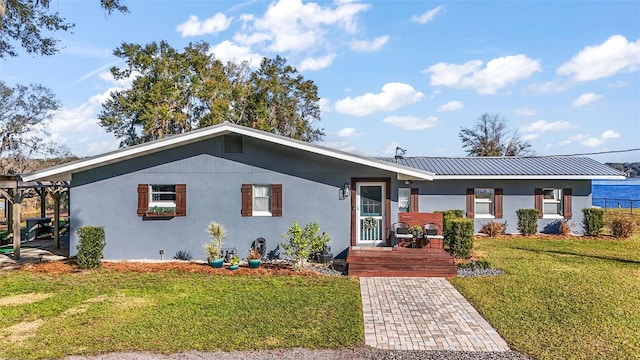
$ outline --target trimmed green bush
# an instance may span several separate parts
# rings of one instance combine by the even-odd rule
[[[450,232],[449,245],[449,253],[455,258],[462,259],[466,259],[470,258],[473,245],[474,223],[473,219],[467,219],[451,218],[449,221]]]
[[[443,231],[444,239],[443,244],[445,248],[450,248],[450,240],[453,235],[452,230],[450,224],[451,224],[450,220],[463,218],[464,213],[463,210],[459,210],[455,209],[456,210],[450,210],[434,211],[434,213],[443,213]]]
[[[307,224],[304,228],[301,228],[298,222],[294,221],[293,225],[289,229],[287,233],[282,236],[285,237],[289,237],[289,241],[285,243],[281,243],[281,245],[284,250],[294,261],[293,266],[295,270],[301,270],[307,267],[307,261],[311,255],[321,251],[326,243],[330,241],[330,237],[323,232],[321,236],[318,233],[320,227],[318,223],[314,222]]]
[[[80,238],[77,247],[77,264],[80,269],[87,269],[96,268],[101,265],[101,260],[103,257],[103,250],[106,244],[105,241],[105,234],[104,227],[100,226],[84,226],[76,230],[76,232]]]
[[[605,224],[604,217],[604,210],[599,208],[582,208],[583,216],[583,220],[582,222],[585,235],[590,236],[596,236],[600,235],[602,231]]]
[[[538,233],[538,218],[539,214],[537,209],[518,209],[516,212],[518,219],[518,223],[517,228],[520,233],[524,236],[529,236]]]

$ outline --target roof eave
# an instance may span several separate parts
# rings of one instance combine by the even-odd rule
[[[625,180],[627,176],[607,175],[436,175],[434,180],[489,180],[566,180]]]

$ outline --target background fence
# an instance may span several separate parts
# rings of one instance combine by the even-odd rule
[[[636,212],[640,212],[640,199],[633,199],[611,198],[592,198],[592,205],[600,207],[606,210],[607,209],[619,208],[624,209],[629,209],[630,213]]]

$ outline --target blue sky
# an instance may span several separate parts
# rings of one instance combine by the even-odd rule
[[[129,86],[111,79],[109,67],[123,65],[111,52],[123,42],[143,44],[166,39],[174,48],[182,49],[190,42],[207,41],[218,58],[227,61],[248,60],[257,66],[261,57],[280,55],[318,85],[322,108],[321,126],[326,132],[323,144],[334,148],[371,156],[392,156],[397,145],[407,150],[407,156],[465,156],[458,134],[461,127],[472,127],[481,113],[499,114],[509,119],[508,126],[530,142],[537,156],[600,152],[640,147],[640,1],[530,1],[489,2],[363,1],[307,2],[296,0],[233,2],[229,1],[155,1],[125,0],[132,13],[107,16],[95,0],[51,1],[51,8],[76,25],[72,33],[57,34],[64,49],[56,56],[34,57],[24,54],[0,62],[0,79],[10,84],[40,83],[50,87],[64,105],[49,127],[52,137],[80,156],[94,155],[117,148],[118,140],[98,127],[96,117],[111,90]],[[591,156],[600,161],[640,161],[640,151]]]

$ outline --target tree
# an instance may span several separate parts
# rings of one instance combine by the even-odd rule
[[[498,115],[490,115],[486,113],[481,115],[473,128],[461,128],[459,137],[463,144],[463,147],[469,156],[524,156],[533,154],[530,150],[531,145],[527,142],[521,139],[516,130],[511,133],[507,133],[507,119],[502,118]]]
[[[45,141],[45,137],[49,136],[47,129],[47,122],[52,119],[54,112],[60,107],[59,102],[48,88],[37,84],[32,84],[28,86],[18,85],[14,87],[8,87],[0,80],[0,173],[14,173],[28,170],[27,158],[35,154],[61,157],[69,156],[68,150],[50,141]]]
[[[113,53],[127,62],[127,66],[122,69],[115,67],[110,70],[117,80],[133,78],[131,88],[113,92],[99,115],[100,125],[121,140],[120,146],[125,147],[208,126],[228,121],[307,141],[320,140],[323,134],[321,130],[313,128],[313,122],[319,120],[320,113],[316,85],[311,81],[304,78],[282,58],[264,59],[259,69],[252,73],[246,63],[236,64],[232,63],[224,64],[208,51],[209,45],[204,42],[188,45],[182,53],[174,49],[165,41],[144,45],[124,43]]]
[[[259,69],[251,75],[253,90],[249,107],[249,121],[251,126],[262,130],[293,138],[311,142],[321,140],[324,135],[322,130],[313,128],[312,123],[320,120],[319,98],[317,94],[317,86],[310,80],[306,80],[291,66],[287,65],[284,58],[278,56],[274,59],[263,58]]]
[[[51,55],[59,52],[58,40],[46,34],[50,32],[61,31],[70,31],[75,24],[69,23],[56,12],[52,13],[49,9],[50,0],[0,0],[0,58],[18,56],[17,48],[11,43],[16,42],[29,54],[46,55]],[[128,8],[119,0],[100,0],[100,5],[110,14],[116,10],[124,13],[128,12]]]

